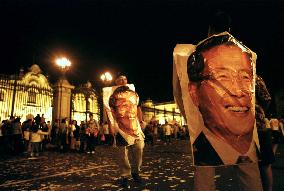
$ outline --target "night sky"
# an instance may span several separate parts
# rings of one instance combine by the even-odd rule
[[[157,102],[172,101],[172,55],[175,45],[179,43],[195,44],[207,36],[208,22],[211,15],[218,10],[226,11],[232,17],[232,35],[258,54],[257,67],[257,72],[264,78],[271,93],[275,93],[279,88],[283,88],[284,77],[283,73],[284,37],[284,0],[269,0],[237,1],[229,0],[217,1],[213,3],[184,0],[146,0],[142,1],[128,0],[68,0],[5,0],[0,0],[0,52],[1,74],[17,74],[22,66],[26,71],[33,63],[38,64],[49,77],[52,83],[58,78],[59,70],[55,65],[54,60],[57,56],[64,55],[71,60],[72,66],[68,72],[68,79],[75,86],[88,80],[97,86],[102,85],[99,79],[100,74],[107,70],[111,71],[115,75],[120,72],[126,74],[130,83],[134,83],[142,101],[149,98]]]

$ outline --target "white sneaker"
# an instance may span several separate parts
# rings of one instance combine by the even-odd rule
[[[95,154],[95,151],[90,152],[93,154]]]

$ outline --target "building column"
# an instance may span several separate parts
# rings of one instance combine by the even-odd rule
[[[71,92],[73,88],[74,90],[74,86],[69,83],[66,78],[62,78],[55,84],[54,89],[55,90],[53,99],[53,120],[61,122],[62,119],[66,118],[70,119],[71,115],[70,117],[71,111],[70,112],[71,106]]]

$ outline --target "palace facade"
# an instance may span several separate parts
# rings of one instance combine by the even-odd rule
[[[77,87],[71,86],[66,79],[59,79],[56,84],[51,84],[46,76],[42,74],[42,71],[38,65],[34,64],[29,69],[29,71],[25,73],[22,69],[19,75],[0,75],[0,120],[9,119],[10,116],[20,117],[22,122],[23,121],[40,113],[40,116],[44,115],[46,121],[60,120],[64,118],[74,119],[79,122],[88,119],[88,114],[92,113],[95,119],[100,120],[100,109],[98,101],[98,95],[95,89],[93,89],[90,81]]]
[[[89,82],[75,87],[69,83],[67,79],[63,77],[58,80],[55,84],[51,84],[47,77],[43,74],[41,68],[34,63],[26,73],[22,69],[18,75],[0,75],[0,120],[6,120],[11,116],[20,117],[22,122],[29,118],[34,117],[38,114],[43,115],[46,121],[52,121],[64,119],[64,118],[77,120],[80,125],[80,121],[87,121],[90,113],[92,113],[95,119],[99,121],[101,120],[102,112],[102,105],[100,99],[100,94],[93,88],[91,83]],[[181,126],[185,124],[184,118],[181,115],[179,110],[174,102],[159,103],[155,103],[149,99],[141,103],[144,119],[147,123],[152,120],[158,120],[160,124],[164,124],[165,121],[172,122],[178,122]]]

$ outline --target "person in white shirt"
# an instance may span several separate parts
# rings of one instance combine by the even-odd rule
[[[145,137],[140,125],[137,115],[138,111],[138,102],[139,98],[137,93],[129,88],[128,86],[120,86],[112,94],[109,99],[109,105],[111,109],[112,114],[117,123],[117,129],[115,124],[110,124],[111,133],[115,135],[118,154],[117,161],[120,168],[120,183],[122,187],[129,188],[128,181],[128,176],[132,175],[133,180],[138,183],[143,182],[139,174],[142,163],[142,158],[144,146],[144,139]],[[132,158],[132,162],[130,166],[129,158]]]
[[[171,125],[166,121],[165,126],[164,124],[165,142],[166,144],[170,144],[171,143],[172,129]]]
[[[39,156],[40,149],[40,145],[42,140],[42,135],[48,135],[48,132],[44,132],[38,128],[39,127],[35,124],[34,124],[31,129],[30,135],[31,151],[31,157],[35,156]]]

